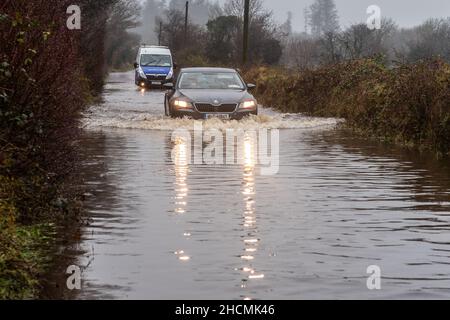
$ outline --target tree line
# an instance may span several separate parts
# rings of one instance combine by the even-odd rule
[[[242,59],[243,27],[243,21],[244,1],[238,0],[228,0],[222,5],[204,0],[195,0],[189,1],[189,15],[187,35],[185,39],[185,0],[172,0],[167,4],[162,0],[147,0],[143,10],[141,32],[143,36],[142,41],[148,44],[159,44],[169,46],[181,64],[206,64],[213,61],[219,64],[226,65],[239,64]],[[265,8],[263,0],[252,0],[250,4],[249,49],[249,57],[251,61],[269,64],[276,64],[280,60],[282,53],[281,39],[282,31],[279,25],[275,23],[272,12]]]
[[[302,69],[316,67],[321,65],[381,55],[389,61],[412,62],[436,56],[450,60],[450,19],[430,19],[415,28],[399,28],[392,19],[386,18],[382,19],[380,29],[370,30],[365,23],[357,23],[345,28],[340,27],[339,15],[334,0],[315,0],[309,7],[305,8],[306,28],[305,32],[293,32],[292,27],[292,13],[288,13],[288,19],[281,24],[274,21],[272,12],[264,8],[264,0],[252,0],[251,4],[250,55],[252,63],[278,64]],[[168,45],[183,59],[190,57],[191,62],[202,63],[212,61],[224,64],[239,64],[242,51],[242,22],[243,0],[228,0],[222,6],[217,3],[206,0],[190,0],[189,31],[188,41],[184,40],[184,10],[185,0],[171,0],[168,4],[163,0],[147,0],[142,11],[142,25],[137,31],[141,34],[143,43]]]
[[[315,0],[313,4],[305,10],[308,30],[302,33],[292,33],[283,43],[283,53],[282,64],[301,69],[313,68],[326,64],[332,64],[364,58],[379,56],[383,57],[390,64],[397,62],[414,62],[435,57],[439,57],[450,62],[450,18],[442,19],[429,19],[419,26],[412,28],[401,28],[396,25],[395,21],[389,18],[383,18],[379,29],[370,29],[365,22],[353,24],[344,29],[340,27],[338,11],[333,0]]]
[[[288,18],[282,23],[275,22],[272,11],[265,9],[264,0],[251,0],[250,17],[249,61],[256,64],[280,65],[298,69],[313,68],[325,65],[369,57],[382,56],[389,62],[412,62],[438,56],[445,60],[450,61],[450,19],[429,19],[419,26],[412,28],[400,28],[392,19],[383,18],[379,29],[369,29],[365,22],[354,24],[342,29],[339,20],[339,13],[333,0],[315,0],[305,10],[306,24],[304,32],[295,32],[292,27],[292,13],[288,12]],[[243,0],[228,0],[221,4],[207,0],[189,0],[188,35],[185,39],[185,0],[147,0],[142,3],[135,0],[121,0],[116,2],[111,10],[112,16],[107,24],[107,64],[113,69],[121,69],[129,67],[134,60],[138,46],[142,43],[169,46],[180,64],[201,65],[214,63],[224,65],[239,65],[242,59],[243,25]]]

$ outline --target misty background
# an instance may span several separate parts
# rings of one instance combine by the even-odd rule
[[[339,22],[342,27],[346,27],[352,24],[366,21],[367,17],[366,10],[370,5],[377,5],[381,8],[383,17],[391,18],[396,22],[399,27],[411,28],[422,23],[428,18],[444,18],[450,16],[450,1],[446,0],[352,0],[335,0],[336,7],[339,13]],[[290,13],[292,17],[292,27],[294,32],[304,32],[306,22],[304,10],[312,4],[314,0],[265,0],[264,3],[266,8],[272,11],[274,18],[277,23],[283,23],[287,18]],[[202,10],[193,11],[193,19],[198,20],[205,19],[200,15],[207,12],[206,8],[202,14]],[[215,5],[224,5],[227,0],[213,0],[208,2]],[[152,13],[147,12],[144,19],[144,25],[147,26],[148,18],[152,19]],[[145,6],[147,0],[140,0],[140,3]],[[184,5],[185,0],[178,2]],[[166,0],[166,4],[170,3],[170,0]],[[144,35],[143,29],[139,29]]]
[[[366,21],[367,17],[366,12],[367,7],[371,5],[378,5],[382,10],[382,15],[393,19],[401,27],[412,27],[423,23],[425,19],[432,17],[445,17],[450,16],[450,1],[446,0],[335,0],[336,6],[339,13],[341,26],[345,27],[355,23]],[[304,31],[305,22],[305,17],[303,12],[304,8],[309,6],[314,2],[311,0],[265,0],[266,6],[273,11],[275,19],[280,22],[286,20],[287,12],[291,11],[293,15],[292,24],[294,30],[299,32]]]
[[[251,0],[249,44],[249,57],[252,64],[278,65],[304,69],[351,60],[379,56],[389,65],[396,61],[409,62],[435,57],[450,60],[450,0],[400,0],[396,1],[379,0],[375,3],[370,0]],[[186,0],[114,0],[107,26],[106,50],[107,64],[112,70],[128,68],[135,58],[137,49],[141,44],[169,46],[180,65],[198,66],[216,64],[227,66],[236,66],[242,62],[243,20],[243,0],[190,0],[187,33],[184,26]],[[380,6],[382,22],[379,30],[370,30],[366,24],[368,17],[367,8],[374,4]]]

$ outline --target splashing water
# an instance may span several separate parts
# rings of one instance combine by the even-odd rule
[[[104,128],[120,128],[133,129],[158,130],[193,129],[195,121],[201,121],[204,129],[214,128],[220,130],[231,128],[236,129],[296,129],[333,128],[342,120],[331,118],[323,118],[309,117],[299,114],[283,114],[268,108],[260,108],[258,116],[252,116],[239,121],[233,120],[210,119],[206,120],[195,120],[186,118],[180,119],[174,119],[164,116],[164,91],[156,89],[146,90],[138,88],[134,85],[133,73],[114,73],[105,87],[102,104],[92,106],[85,114],[82,125],[85,129],[94,130]]]
[[[260,129],[264,128],[271,129],[286,129],[331,128],[336,126],[341,121],[333,118],[322,118],[308,117],[300,115],[285,114],[277,113],[269,109],[263,109],[260,115],[247,117],[241,120],[223,120],[219,119],[195,120],[187,118],[177,119],[172,119],[168,117],[145,112],[140,112],[125,110],[110,110],[107,105],[91,107],[89,114],[84,118],[84,127],[88,129],[92,129],[104,127],[134,129],[157,130],[192,129],[195,122],[202,122],[203,128],[208,129],[214,128],[220,130],[224,130],[229,128],[236,129]]]

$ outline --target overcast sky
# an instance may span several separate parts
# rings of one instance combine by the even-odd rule
[[[383,16],[393,18],[400,27],[409,27],[418,25],[428,18],[433,17],[450,17],[450,0],[335,0],[340,17],[340,24],[344,27],[356,22],[362,22],[367,20],[366,10],[368,6],[373,4],[377,5],[381,8]],[[293,15],[293,26],[295,31],[304,31],[304,25],[303,9],[311,4],[314,0],[264,0],[267,7],[273,10],[275,17],[278,21],[282,21],[286,20],[288,11],[292,11]]]

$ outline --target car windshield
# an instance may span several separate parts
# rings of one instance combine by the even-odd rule
[[[169,55],[146,54],[142,54],[140,60],[141,67],[142,66],[165,67],[171,67],[172,65],[171,56]]]
[[[182,74],[179,83],[179,88],[182,89],[237,89],[244,90],[244,85],[237,73],[229,72],[186,72]]]

